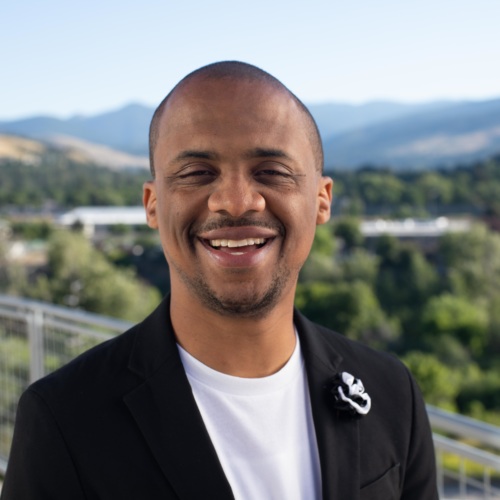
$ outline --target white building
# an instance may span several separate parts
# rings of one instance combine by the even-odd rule
[[[385,234],[391,235],[398,238],[436,238],[448,232],[461,232],[468,231],[471,226],[471,220],[467,219],[450,219],[446,217],[440,217],[433,219],[429,219],[423,220],[410,218],[402,220],[388,220],[382,219],[361,221],[360,227],[362,234],[366,237],[378,237]]]
[[[84,233],[90,237],[94,235],[97,229],[104,229],[110,226],[118,225],[135,226],[146,225],[146,216],[144,207],[107,207],[80,207],[65,213],[58,217],[57,222],[63,226],[70,227],[76,224],[82,224]]]

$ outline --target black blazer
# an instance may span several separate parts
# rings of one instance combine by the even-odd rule
[[[90,350],[59,370],[38,381],[26,390],[19,403],[13,444],[1,498],[5,500],[161,500],[176,499],[230,500],[233,495],[201,417],[179,357],[169,316],[169,301],[167,297],[148,318],[125,333]],[[295,320],[306,364],[313,415],[319,451],[324,499],[346,500],[391,499],[433,500],[438,498],[436,490],[434,452],[424,404],[413,380],[404,366],[392,356],[374,351],[315,324],[296,313]],[[361,379],[372,400],[371,412],[361,419],[348,418],[332,408],[325,389],[327,383],[338,371],[346,371]]]

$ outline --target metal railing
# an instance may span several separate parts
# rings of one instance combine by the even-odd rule
[[[0,295],[0,474],[5,473],[12,435],[17,404],[20,394],[29,384],[66,363],[82,352],[128,329],[131,323],[80,311],[29,300]],[[500,490],[494,483],[494,478],[500,477],[500,455],[494,452],[500,450],[500,428],[429,406],[428,413],[434,431],[439,431],[447,435],[434,434],[434,442],[437,456],[439,485],[441,498],[468,498],[500,499]],[[445,466],[451,456],[458,466],[451,469]]]
[[[130,323],[76,310],[49,305],[44,303],[0,295],[0,475],[5,473],[12,437],[18,400],[22,392],[29,384],[66,363],[87,349],[124,331],[130,327]]]
[[[447,491],[454,490],[455,498],[500,498],[500,488],[492,484],[492,475],[500,476],[500,455],[494,452],[500,451],[500,428],[474,419],[442,410],[428,405],[427,410],[431,424],[434,430],[443,432],[461,440],[453,439],[434,433],[433,437],[437,457],[439,486],[441,497]],[[457,466],[455,470],[445,468],[445,456],[455,456],[457,460]],[[474,474],[469,474],[467,468],[468,463],[474,470]],[[478,466],[481,470],[481,476],[477,474]],[[475,446],[466,443],[460,440],[472,442]],[[470,497],[473,493],[476,497]]]

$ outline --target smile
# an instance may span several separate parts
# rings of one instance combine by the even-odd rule
[[[248,235],[231,235],[232,237],[220,234],[216,237],[208,238],[197,238],[207,251],[209,255],[220,265],[227,268],[249,268],[254,266],[263,261],[275,245],[272,244],[276,237],[275,235],[258,235],[252,236]]]
[[[275,246],[274,242],[280,233],[279,229],[273,227],[253,225],[245,226],[226,226],[200,231],[197,235],[198,240],[208,252],[208,255],[217,262],[217,264],[227,268],[251,268],[260,263],[267,257]]]
[[[247,238],[239,240],[225,239],[219,239],[209,240],[210,245],[215,248],[226,247],[230,248],[234,248],[250,246],[258,246],[262,245],[266,242],[266,238]]]

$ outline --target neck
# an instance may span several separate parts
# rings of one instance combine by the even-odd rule
[[[206,308],[190,295],[183,300],[182,294],[172,290],[170,311],[172,324],[179,344],[194,357],[212,369],[231,375],[248,378],[263,377],[273,374],[284,366],[294,351],[296,341],[293,320],[293,303],[294,291],[263,317],[255,318],[245,318],[220,315]]]

